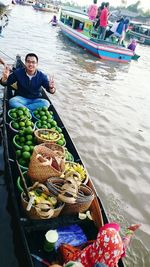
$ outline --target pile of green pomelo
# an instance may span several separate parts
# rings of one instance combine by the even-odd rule
[[[31,114],[29,110],[27,108],[23,107],[18,107],[20,108],[14,108],[9,110],[8,114],[11,121],[10,122],[10,128],[17,132],[13,139],[13,143],[14,143],[16,150],[16,156],[18,161],[20,165],[24,167],[28,167],[33,150],[35,145],[37,145],[36,140],[34,133],[35,128],[36,129],[51,129],[55,131],[60,134],[60,139],[55,143],[62,146],[66,146],[66,141],[62,132],[62,128],[58,127],[57,123],[54,118],[54,115],[52,111],[49,111],[47,107],[38,108]],[[73,160],[72,154],[66,149],[66,160]],[[32,121],[36,121],[35,123]]]

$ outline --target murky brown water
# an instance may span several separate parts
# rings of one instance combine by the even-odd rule
[[[7,60],[8,63],[12,63],[15,56],[18,52],[23,58],[29,52],[36,52],[39,56],[39,67],[49,74],[54,74],[57,89],[57,93],[53,96],[50,96],[54,104],[69,132],[97,189],[98,193],[104,204],[108,213],[110,220],[119,222],[123,228],[129,224],[138,222],[142,223],[141,229],[137,232],[135,237],[132,242],[125,261],[126,266],[139,267],[149,267],[150,265],[150,194],[150,92],[150,47],[142,46],[138,45],[137,52],[141,57],[138,62],[132,62],[129,64],[119,64],[101,61],[95,58],[71,42],[61,34],[59,27],[53,28],[48,24],[53,14],[34,11],[32,7],[15,6],[12,11],[9,24],[4,33],[4,38],[0,38],[0,56]],[[2,51],[11,57],[11,60],[1,53]]]

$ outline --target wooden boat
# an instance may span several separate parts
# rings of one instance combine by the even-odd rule
[[[3,132],[5,164],[6,180],[8,184],[9,192],[9,196],[12,202],[14,210],[13,218],[15,222],[17,234],[17,238],[19,239],[19,250],[18,252],[21,257],[21,262],[20,266],[36,267],[40,267],[44,266],[42,262],[38,262],[42,259],[46,259],[50,263],[58,261],[58,256],[56,252],[49,253],[45,252],[43,248],[44,240],[44,236],[47,231],[51,229],[56,229],[60,226],[67,226],[75,224],[80,226],[86,234],[88,240],[93,240],[96,236],[99,227],[108,222],[108,219],[104,208],[102,202],[97,194],[92,181],[89,177],[88,185],[93,191],[95,196],[93,201],[90,207],[90,210],[93,220],[86,219],[81,221],[76,213],[69,215],[64,214],[60,214],[58,217],[45,220],[40,220],[30,219],[26,216],[21,207],[20,194],[18,190],[17,183],[17,177],[22,175],[18,164],[17,164],[14,147],[12,143],[13,133],[9,126],[9,121],[8,112],[9,106],[8,101],[12,94],[6,87],[4,93],[4,102],[3,104],[4,110],[3,114],[4,118]],[[61,128],[66,140],[66,146],[73,156],[76,163],[83,164],[81,159],[62,121],[54,107],[52,103],[50,102],[50,109],[53,113],[59,127]],[[47,95],[43,88],[43,97],[50,101]],[[118,267],[124,267],[123,263],[120,259]],[[18,64],[20,65],[18,58]]]
[[[21,5],[30,6],[34,5],[34,2],[36,1],[29,0],[25,0],[18,3]]]
[[[0,0],[0,18],[5,12],[6,14],[6,11],[11,3],[11,1],[7,0],[6,1],[2,0]]]
[[[97,57],[101,59],[107,60],[124,63],[125,62],[130,62],[132,58],[133,54],[134,53],[130,50],[126,48],[110,42],[99,39],[98,34],[98,33],[93,30],[93,22],[89,20],[87,14],[76,11],[67,8],[62,8],[60,14],[60,16],[59,25],[63,33],[70,39],[74,42],[88,51]]]
[[[57,26],[57,22],[52,21],[51,24],[53,26]]]
[[[39,3],[37,4],[32,5],[33,8],[38,11],[50,12],[54,13],[58,13],[59,9],[59,7],[57,5],[49,4],[46,3],[46,4]]]
[[[150,26],[141,24],[139,23],[133,23],[132,26],[127,33],[128,38],[133,38],[137,40],[137,42],[145,45],[150,45]]]
[[[3,6],[5,7],[11,4],[11,0],[0,0],[0,7],[4,7]]]

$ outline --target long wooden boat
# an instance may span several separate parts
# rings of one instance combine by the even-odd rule
[[[130,29],[127,33],[127,35],[129,38],[133,38],[137,40],[137,42],[145,45],[150,45],[150,26],[136,23],[133,23],[132,27]]]
[[[93,220],[86,219],[84,220],[79,219],[79,215],[75,213],[68,215],[60,213],[59,217],[43,220],[29,219],[25,214],[21,206],[20,193],[18,189],[17,182],[18,176],[22,176],[22,172],[17,163],[16,158],[15,152],[13,144],[13,137],[14,133],[12,132],[9,126],[9,122],[10,118],[8,116],[9,105],[8,102],[12,94],[6,87],[4,91],[3,116],[4,121],[3,128],[4,158],[5,158],[5,173],[9,191],[9,196],[11,199],[13,206],[13,220],[15,220],[15,232],[17,232],[17,239],[20,247],[16,248],[18,254],[18,258],[21,266],[36,267],[41,267],[45,266],[43,263],[33,257],[34,254],[39,259],[44,258],[50,263],[58,261],[57,254],[56,252],[50,253],[45,252],[43,248],[44,239],[43,239],[46,232],[51,229],[56,229],[61,226],[67,226],[75,224],[81,227],[86,235],[87,239],[91,240],[95,239],[99,227],[108,222],[108,220],[103,204],[98,195],[94,187],[92,180],[89,177],[88,185],[94,193],[94,199],[89,209],[92,216]],[[49,110],[53,112],[55,120],[56,120],[59,127],[61,128],[66,140],[66,146],[73,156],[76,163],[84,164],[83,163],[77,151],[75,146],[72,141],[66,128],[51,101]],[[43,88],[42,94],[44,98],[50,101],[47,94]],[[123,267],[123,263],[120,259],[118,266]]]
[[[6,6],[5,7],[11,4],[11,0],[0,0],[0,7],[2,6]]]
[[[50,4],[45,3],[47,4],[43,4],[39,3],[40,4],[36,4],[32,5],[33,8],[38,11],[50,12],[54,13],[58,13],[59,9],[60,8],[56,5]]]
[[[19,2],[20,5],[29,6],[35,5],[34,4],[35,1],[29,0],[26,0]]]
[[[101,59],[107,60],[124,63],[126,62],[130,62],[132,58],[133,54],[134,53],[130,50],[126,48],[119,45],[117,45],[111,42],[106,41],[99,39],[98,34],[98,33],[94,31],[93,26],[93,22],[89,20],[87,14],[72,10],[68,10],[70,9],[64,7],[64,8],[61,9],[60,16],[59,24],[62,31],[68,38],[91,53],[95,56]]]

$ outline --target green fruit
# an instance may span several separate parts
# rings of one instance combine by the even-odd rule
[[[23,136],[21,137],[20,138],[20,143],[24,143],[25,141],[25,137]]]
[[[27,120],[25,124],[27,126],[31,126],[32,124],[33,123],[29,120]]]
[[[46,121],[47,119],[48,118],[44,115],[45,116],[41,116],[41,121]]]
[[[19,123],[20,128],[21,127],[25,127],[25,123],[22,121],[20,122]]]
[[[26,145],[31,146],[32,145],[32,141],[28,141],[27,140]]]
[[[24,145],[22,148],[22,151],[26,151],[29,152],[30,151],[30,147],[28,145]]]
[[[62,133],[62,129],[61,128],[57,126],[56,129],[57,132],[58,130],[58,133]]]
[[[26,140],[31,141],[33,138],[34,137],[30,134],[26,136]]]
[[[57,126],[57,122],[54,120],[52,120],[51,123],[52,127],[53,127]]]
[[[48,109],[49,108],[45,106],[43,107],[42,108],[43,111],[47,111]]]
[[[22,153],[22,154],[23,159],[30,159],[31,154],[29,152],[25,151]]]
[[[31,126],[28,126],[25,130],[25,134],[30,135],[33,133],[33,130]]]
[[[21,157],[18,161],[21,166],[25,166],[26,165],[26,161],[22,158]]]
[[[33,145],[30,145],[30,151],[32,154],[34,147]]]
[[[25,113],[21,110],[18,110],[17,112],[19,116],[23,115]]]
[[[13,128],[17,130],[19,129],[19,124],[17,122],[13,122],[12,125]]]
[[[16,155],[18,159],[21,155],[21,150],[16,150]]]
[[[62,146],[64,143],[62,139],[61,139],[57,141],[57,144]]]

